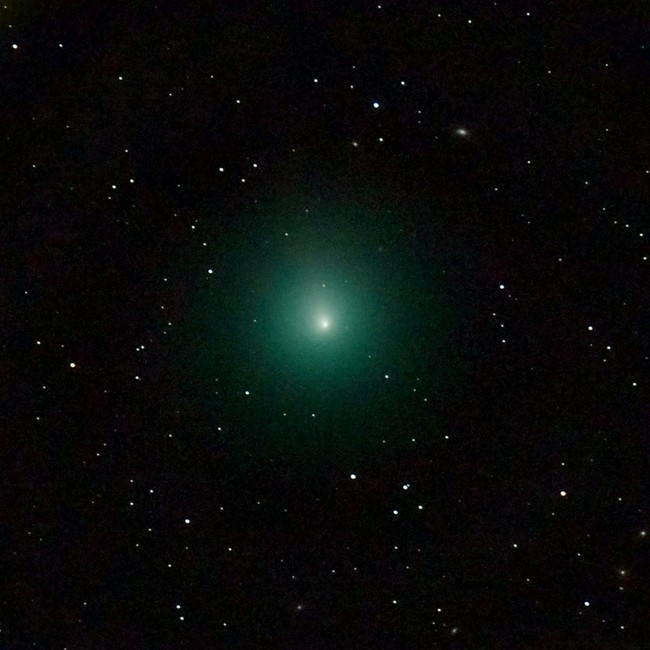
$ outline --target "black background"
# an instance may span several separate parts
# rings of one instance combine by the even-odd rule
[[[131,648],[511,648],[644,648],[642,592],[647,589],[648,261],[648,11],[644,3],[446,3],[192,2],[110,6],[89,2],[1,9],[2,152],[0,318],[2,341],[2,596],[0,644],[4,647]],[[451,386],[432,391],[426,407],[403,386],[392,389],[378,369],[370,426],[388,441],[365,458],[360,443],[352,466],[328,448],[301,456],[257,438],[250,425],[267,416],[268,404],[242,401],[235,374],[226,374],[221,399],[210,402],[205,375],[188,371],[197,348],[195,300],[216,257],[228,250],[239,222],[254,230],[258,207],[282,201],[302,214],[324,197],[382,213],[384,205],[397,205],[398,239],[426,266],[444,268],[444,290],[457,315],[445,343],[458,369]],[[419,377],[426,383],[437,373],[424,340],[416,340]],[[212,292],[225,311],[239,304],[236,281]],[[364,418],[357,416],[337,435],[364,436]],[[247,342],[236,339],[214,343],[230,368],[229,351]],[[299,402],[287,426],[303,430]]]

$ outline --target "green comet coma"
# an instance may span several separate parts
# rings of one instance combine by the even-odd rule
[[[229,421],[247,424],[243,430],[229,433],[244,439],[249,452],[306,454],[311,450],[368,453],[386,444],[387,438],[409,437],[398,423],[413,409],[431,408],[425,403],[450,384],[453,374],[447,339],[455,318],[445,294],[443,267],[406,234],[398,211],[333,200],[325,202],[297,200],[257,209],[254,214],[239,218],[230,230],[217,236],[197,273],[192,308],[183,326],[182,355],[195,392],[198,411],[220,414],[219,426]]]

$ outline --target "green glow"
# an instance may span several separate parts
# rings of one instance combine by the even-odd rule
[[[223,235],[203,267],[215,269],[209,276],[199,268],[193,311],[188,319],[184,355],[191,361],[187,366],[206,414],[218,403],[225,420],[239,423],[248,451],[306,453],[313,449],[330,454],[355,449],[361,455],[383,446],[387,437],[400,435],[399,419],[414,408],[422,408],[422,399],[452,382],[450,355],[444,351],[453,315],[444,294],[442,267],[411,246],[400,219],[388,214],[378,215],[367,207],[334,201],[305,213],[298,199],[290,204],[277,205],[249,217],[241,217],[231,232]],[[218,384],[219,394],[211,393]]]

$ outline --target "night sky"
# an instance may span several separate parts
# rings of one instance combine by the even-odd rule
[[[188,2],[62,3],[62,7],[10,2],[0,9],[1,166],[0,285],[1,366],[0,643],[1,648],[206,648],[314,650],[441,648],[647,648],[649,509],[649,138],[650,14],[646,2],[452,2]]]

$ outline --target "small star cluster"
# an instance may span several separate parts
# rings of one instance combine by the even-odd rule
[[[131,3],[110,11],[95,1],[50,7],[21,3],[0,8],[0,53],[5,101],[0,295],[4,447],[0,645],[4,648],[552,648],[642,648],[644,643],[648,506],[648,197],[647,99],[648,51],[641,9],[577,10],[568,3],[415,3],[218,3]]]

